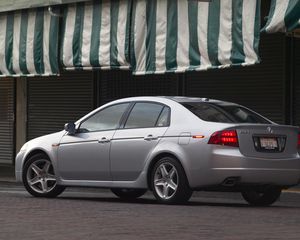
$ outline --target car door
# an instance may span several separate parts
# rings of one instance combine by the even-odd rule
[[[153,150],[167,130],[170,120],[170,108],[162,104],[150,102],[137,102],[133,107],[123,127],[117,130],[113,138],[110,157],[111,161],[111,172],[114,181],[133,181],[139,176],[143,169],[148,155]]]
[[[82,180],[107,181],[111,180],[109,156],[109,153],[111,141],[116,130],[119,126],[123,115],[126,111],[130,104],[130,103],[119,104],[113,105],[99,111],[81,123],[76,134],[72,135],[65,134],[61,141],[58,150],[58,169],[62,178],[68,180]]]

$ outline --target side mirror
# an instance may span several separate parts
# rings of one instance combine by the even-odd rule
[[[68,123],[64,125],[64,130],[68,132],[69,135],[75,135],[76,131],[76,125],[72,122],[70,123]]]

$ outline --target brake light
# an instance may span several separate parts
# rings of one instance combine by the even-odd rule
[[[224,131],[219,131],[212,134],[208,142],[208,144],[224,145],[226,146],[239,147],[238,138],[236,130],[222,130]]]

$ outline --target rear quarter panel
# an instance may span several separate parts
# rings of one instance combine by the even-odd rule
[[[232,126],[232,124],[207,122],[200,119],[180,104],[176,103],[176,105],[171,108],[171,121],[170,126],[161,140],[149,157],[146,169],[148,168],[152,159],[159,154],[164,153],[168,153],[174,155],[180,162],[184,169],[188,179],[191,188],[209,185],[211,181],[210,171],[212,162],[210,161],[212,153],[212,145],[207,144],[210,137],[214,132]],[[193,138],[193,136],[201,136],[204,138]]]

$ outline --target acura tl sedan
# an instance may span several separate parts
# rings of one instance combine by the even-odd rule
[[[188,201],[194,191],[231,191],[240,192],[245,200],[252,205],[269,206],[278,199],[282,190],[298,184],[300,180],[300,136],[298,127],[279,125],[243,106],[233,103],[203,98],[177,97],[132,97],[111,102],[93,111],[76,122],[66,124],[62,131],[31,140],[24,145],[16,157],[16,180],[22,182],[29,193],[36,197],[57,197],[67,186],[80,186],[110,188],[113,193],[122,199],[133,199],[141,196],[150,189],[159,203],[175,204]]]

